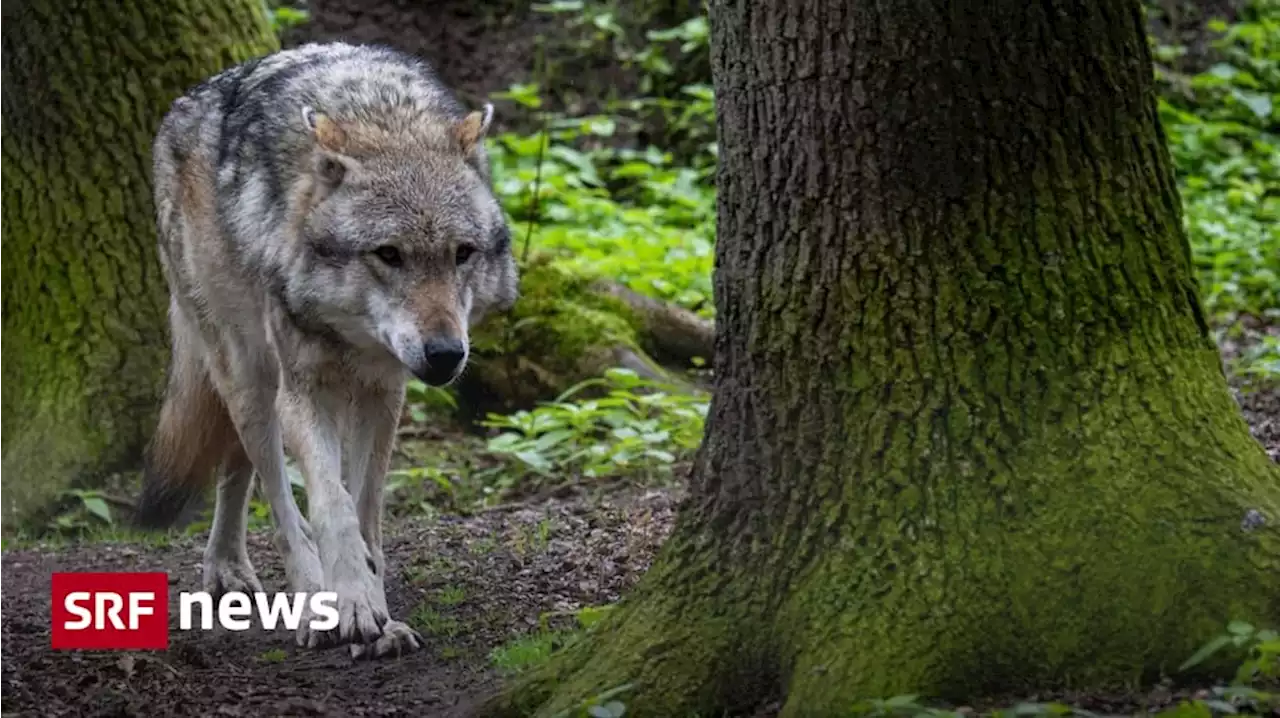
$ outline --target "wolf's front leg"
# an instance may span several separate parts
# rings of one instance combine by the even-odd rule
[[[351,427],[344,450],[344,475],[351,494],[356,497],[361,533],[373,559],[375,574],[385,597],[386,565],[382,547],[382,533],[381,528],[384,485],[403,401],[403,385],[371,390],[353,402],[347,424]],[[351,653],[354,658],[374,658],[399,655],[421,649],[425,642],[420,634],[403,622],[392,619],[384,625],[382,636],[372,645],[351,644]]]
[[[262,592],[263,588],[248,557],[246,542],[246,517],[248,500],[251,493],[254,468],[238,442],[224,460],[223,475],[219,479],[214,516],[202,563],[203,589],[217,600],[229,592]]]
[[[278,406],[289,444],[305,478],[310,524],[320,557],[324,589],[337,592],[339,624],[335,629],[319,634],[308,632],[306,617],[299,631],[309,647],[325,643],[372,643],[380,638],[389,617],[381,584],[375,573],[375,564],[362,536],[355,501],[342,482],[343,452],[338,418],[345,402],[338,394],[318,387],[291,387],[281,394]]]
[[[275,404],[277,370],[274,366],[259,361],[215,362],[213,377],[226,403],[246,457],[256,470],[275,523],[275,543],[284,558],[287,580],[292,591],[311,593],[321,589],[323,574],[311,529],[296,504],[285,468],[281,424]],[[220,497],[220,509],[225,507],[226,524],[220,527],[215,516],[215,531],[211,534],[223,543],[237,536],[243,541],[243,522],[250,486],[248,475],[242,484],[227,483],[225,498]],[[252,355],[252,351],[240,347],[235,353],[245,356]],[[230,521],[239,516],[239,525]]]

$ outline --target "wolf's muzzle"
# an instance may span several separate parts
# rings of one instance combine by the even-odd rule
[[[430,338],[424,344],[424,364],[415,374],[428,385],[441,386],[447,384],[454,378],[466,356],[466,348],[460,340],[453,338]]]

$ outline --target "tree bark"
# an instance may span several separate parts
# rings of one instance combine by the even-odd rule
[[[152,426],[168,349],[165,332],[166,289],[155,254],[150,155],[153,134],[173,98],[227,65],[273,50],[276,41],[259,0],[92,0],[85,2],[26,2],[6,4],[3,15],[3,280],[3,329],[11,344],[3,365],[3,520],[20,519],[76,479],[91,478],[136,460]]]
[[[1280,619],[1280,473],[1253,439],[1230,395],[1200,308],[1167,150],[1156,113],[1151,62],[1137,0],[1027,3],[1017,0],[950,10],[911,2],[810,2],[718,0],[711,10],[720,151],[714,396],[703,441],[674,533],[639,586],[590,634],[486,704],[484,713],[549,715],[624,683],[628,716],[730,715],[781,696],[785,716],[843,715],[856,700],[908,693],[961,701],[989,694],[1110,687],[1171,671],[1230,618],[1270,623]]]

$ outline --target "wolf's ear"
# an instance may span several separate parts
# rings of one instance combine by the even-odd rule
[[[315,169],[317,176],[332,189],[337,187],[350,171],[358,169],[358,162],[345,154],[347,141],[346,133],[334,120],[322,113],[317,113],[310,105],[302,108],[302,119],[312,134],[319,150],[316,154]]]
[[[340,154],[344,152],[346,143],[346,134],[339,125],[325,114],[316,112],[311,106],[302,107],[302,118],[307,127],[312,133],[318,145],[323,149]]]
[[[481,110],[475,111],[469,114],[455,126],[453,130],[455,138],[458,142],[464,154],[470,155],[483,140],[490,127],[493,114],[493,107],[491,103],[486,103]]]

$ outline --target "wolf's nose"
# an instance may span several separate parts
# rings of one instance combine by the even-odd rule
[[[452,338],[430,338],[424,344],[424,357],[427,365],[422,377],[423,381],[433,385],[440,385],[447,384],[454,376],[466,353],[466,348],[460,340]]]

